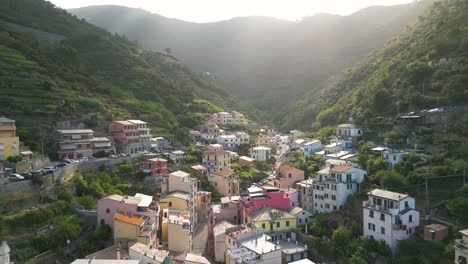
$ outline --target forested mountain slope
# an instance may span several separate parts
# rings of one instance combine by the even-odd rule
[[[387,42],[383,48],[373,53],[350,68],[345,73],[330,79],[322,85],[320,91],[311,91],[304,100],[293,106],[282,119],[290,126],[298,125],[309,128],[314,122],[320,126],[342,122],[352,115],[358,123],[371,122],[375,117],[392,115],[417,110],[447,106],[468,106],[468,1],[459,0],[448,0],[440,2],[436,2],[418,19],[417,23],[407,28],[403,33]]]
[[[427,0],[406,5],[388,6],[375,6],[364,9],[348,16],[321,14],[306,18],[298,22],[285,21],[267,17],[246,17],[211,23],[192,23],[163,17],[143,10],[116,6],[92,6],[69,11],[94,24],[126,36],[130,39],[136,40],[144,46],[162,50],[168,47],[177,58],[202,71],[210,72],[217,83],[232,94],[244,97],[253,104],[253,109],[269,113],[264,118],[277,115],[286,104],[302,97],[303,93],[314,88],[321,81],[351,65],[372,51],[382,46],[387,40],[396,35],[408,24],[415,22],[417,18],[432,0]]]
[[[70,120],[75,121],[83,121],[91,126],[103,125],[105,120],[134,117],[146,120],[162,133],[177,133],[182,139],[186,133],[179,131],[184,127],[193,126],[199,121],[202,113],[216,109],[214,105],[201,99],[207,99],[222,107],[226,107],[228,96],[200,74],[196,73],[175,58],[164,54],[143,49],[133,42],[78,19],[65,11],[43,0],[0,0],[0,113],[18,121],[19,127],[28,128],[34,136],[39,137],[42,131],[58,121]]]

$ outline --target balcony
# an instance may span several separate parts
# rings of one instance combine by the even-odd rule
[[[390,208],[382,206],[376,205],[368,201],[364,201],[363,203],[363,207],[377,211],[389,214],[394,215],[398,214],[399,209],[397,208]]]
[[[461,239],[457,239],[455,242],[455,249],[460,251],[464,253],[464,254],[468,254],[468,244],[465,240]]]

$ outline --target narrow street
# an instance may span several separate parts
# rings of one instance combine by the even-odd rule
[[[208,232],[207,223],[205,219],[204,221],[200,223],[193,237],[192,253],[196,254],[203,255],[205,254],[206,250],[208,236]]]

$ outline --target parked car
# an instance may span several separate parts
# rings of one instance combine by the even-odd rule
[[[19,174],[25,178],[23,179],[31,179],[32,177],[32,173],[31,172],[25,173]]]
[[[117,159],[119,157],[115,155],[109,155],[109,157],[113,159]]]
[[[42,168],[43,175],[44,174],[50,174],[54,172],[55,171],[55,167],[46,167]]]
[[[89,155],[88,160],[95,160],[96,158],[92,156],[90,156]]]
[[[58,163],[54,166],[57,168],[59,168],[64,167],[68,165],[69,164],[65,162],[61,162],[59,163]]]
[[[9,174],[8,179],[11,181],[21,181],[25,179],[24,177],[19,174],[15,173],[10,175]]]
[[[87,157],[83,157],[79,159],[80,162],[84,162],[88,161],[88,158]]]
[[[34,175],[38,174],[36,175],[42,175],[43,174],[43,170],[41,169],[35,169],[37,170],[33,170],[31,173]]]

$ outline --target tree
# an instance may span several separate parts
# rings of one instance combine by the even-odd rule
[[[390,170],[382,177],[381,184],[381,185],[385,187],[385,188],[396,189],[404,186],[405,184],[405,178],[400,174],[392,170]]]
[[[33,240],[34,240],[34,245],[38,251],[39,250],[40,252],[44,252],[53,248],[54,248],[55,244],[53,240],[49,236],[48,234],[44,233],[38,233]]]
[[[464,222],[468,222],[468,199],[466,198],[459,197],[451,200],[446,203],[446,207],[448,212],[451,216],[455,217]]]
[[[358,253],[354,253],[350,259],[350,261],[349,259],[350,264],[367,264],[367,263],[363,257]]]
[[[385,170],[388,169],[388,162],[384,159],[380,157],[379,157],[372,159],[368,160],[367,169],[367,170],[370,176],[371,175],[375,174],[377,171],[381,170]]]
[[[338,254],[344,257],[350,255],[351,252],[349,252],[351,240],[351,232],[345,228],[341,226],[332,232],[332,242],[334,247]]]
[[[81,205],[86,209],[95,209],[96,207],[96,201],[92,196],[86,195],[77,198],[77,203]]]

